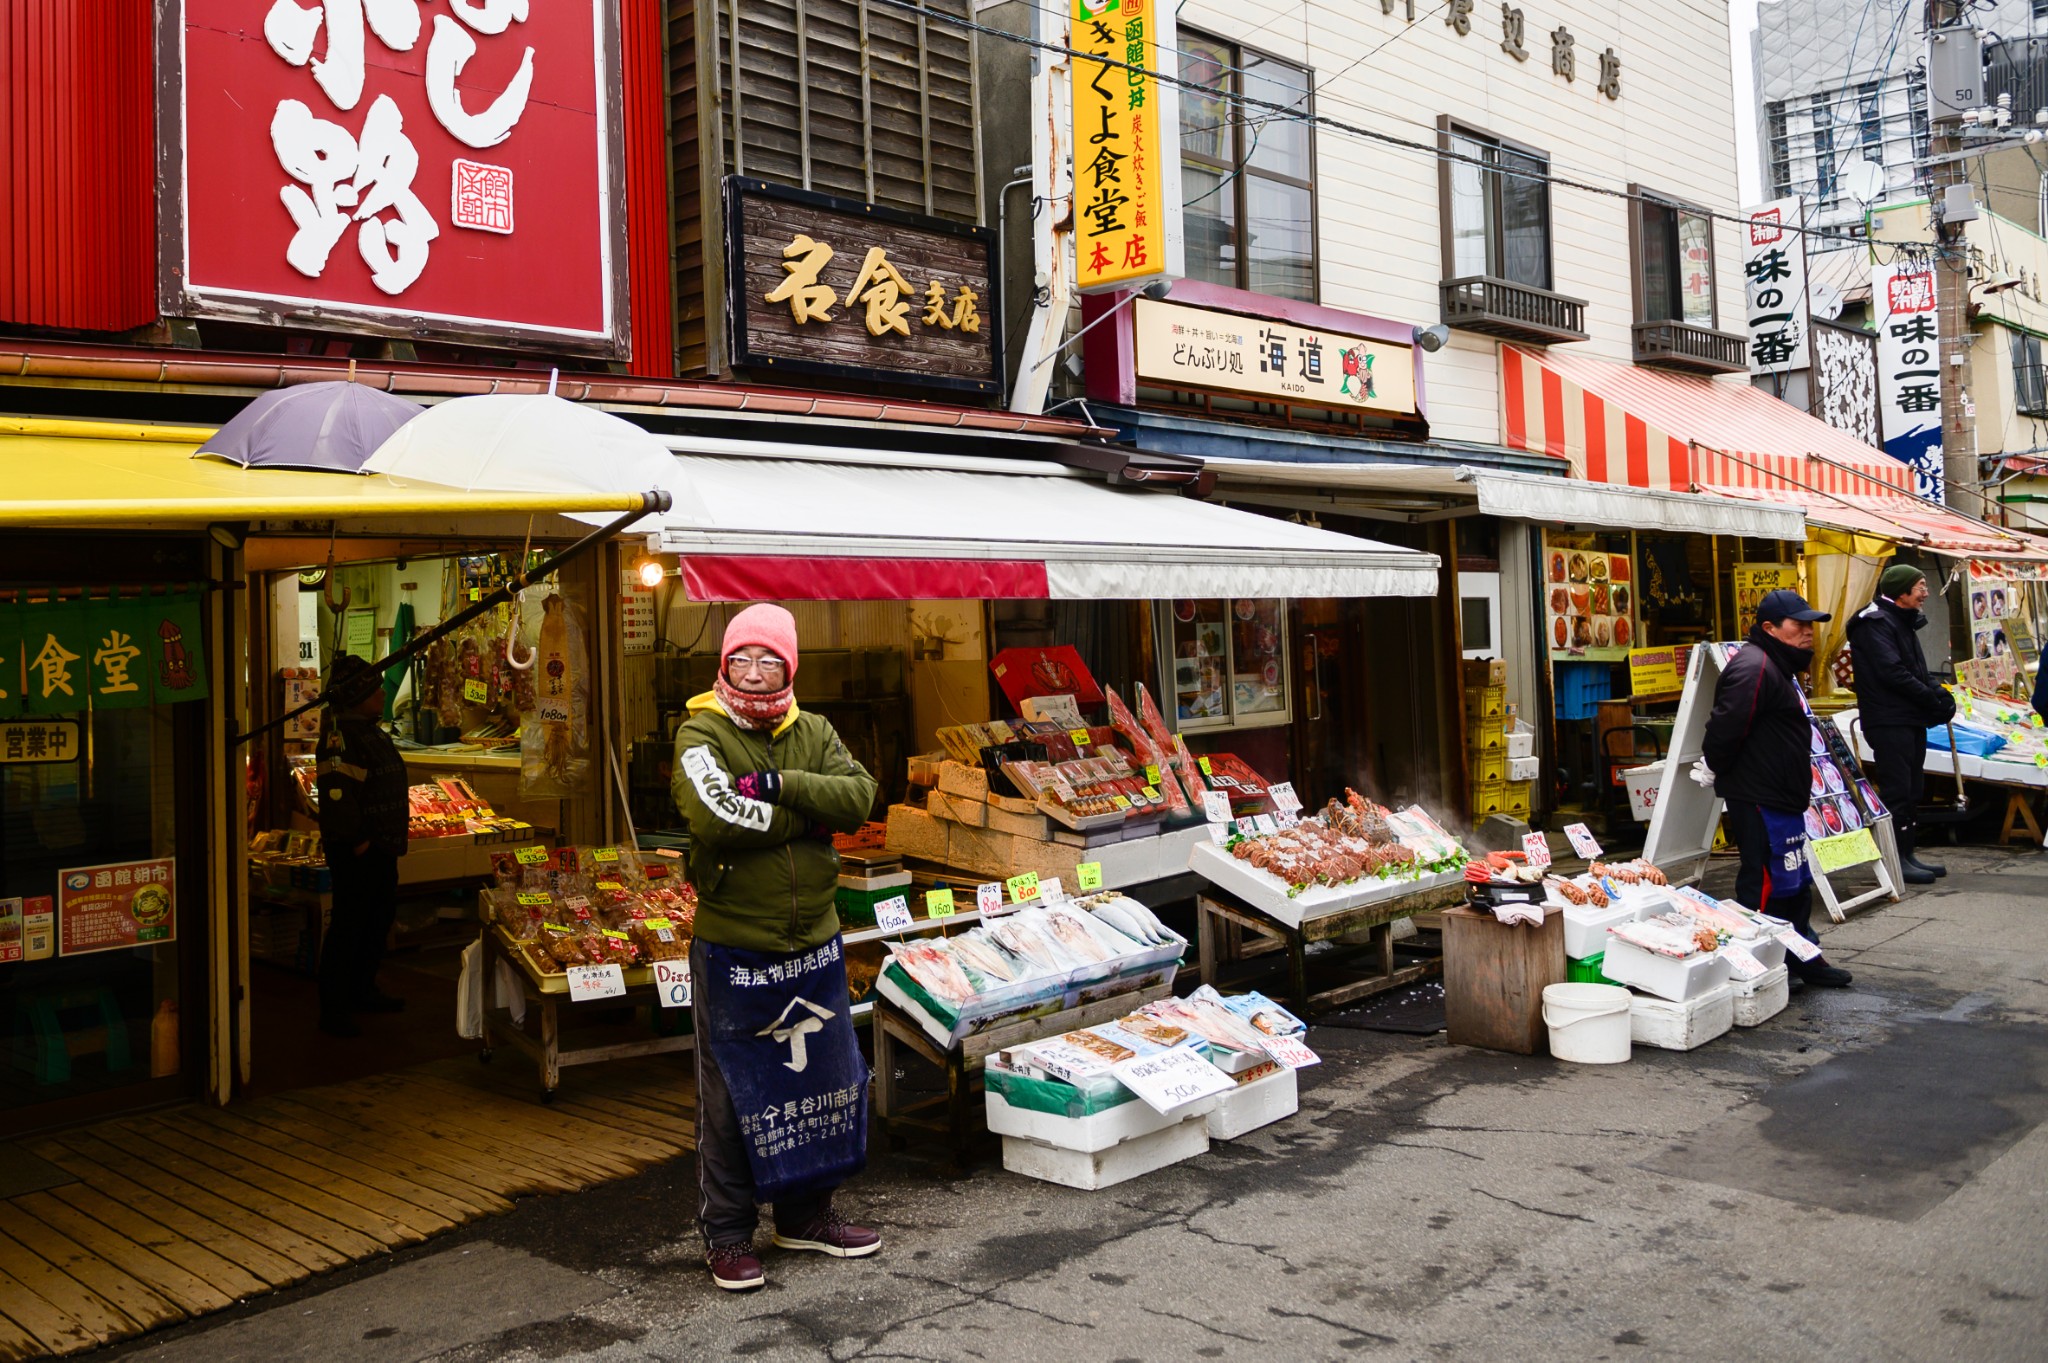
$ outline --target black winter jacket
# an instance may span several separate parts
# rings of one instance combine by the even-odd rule
[[[321,740],[317,777],[319,827],[329,857],[352,855],[357,844],[368,841],[371,852],[403,857],[409,846],[409,808],[407,771],[402,757],[390,737],[369,717],[352,714],[336,715],[329,710]]]
[[[1812,774],[1811,727],[1795,678],[1799,668],[1794,650],[1755,627],[1723,671],[1704,738],[1704,756],[1716,779],[1716,791],[1725,801],[1754,803],[1784,814],[1804,811],[1810,803]]]
[[[1846,634],[1853,651],[1854,688],[1859,704],[1859,717],[1862,727],[1905,726],[1924,728],[1945,723],[1956,711],[1955,698],[1937,683],[1927,667],[1916,632],[1926,624],[1926,616],[1881,597],[1874,600],[1847,623]]]

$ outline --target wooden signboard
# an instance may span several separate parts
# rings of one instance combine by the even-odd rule
[[[1000,286],[992,271],[993,235],[989,230],[735,176],[725,180],[732,364],[758,372],[829,375],[870,383],[914,385],[997,395],[1002,386]]]

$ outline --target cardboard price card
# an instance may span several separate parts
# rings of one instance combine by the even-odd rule
[[[1529,832],[1523,836],[1524,850],[1530,865],[1534,867],[1546,867],[1552,864],[1552,857],[1546,834],[1541,830]]]
[[[1077,886],[1083,893],[1101,890],[1103,883],[1102,870],[1099,862],[1084,862],[1077,865],[1075,871]]]
[[[1732,974],[1738,980],[1749,980],[1758,978],[1766,973],[1766,967],[1740,942],[1728,942],[1719,949],[1719,954],[1730,963]]]
[[[1192,1048],[1182,1046],[1151,1056],[1140,1056],[1117,1063],[1111,1070],[1114,1077],[1156,1111],[1167,1114],[1207,1097],[1234,1089],[1234,1081]]]
[[[939,919],[955,916],[955,908],[953,892],[950,888],[939,888],[925,892],[926,917],[932,919]]]
[[[1063,899],[1066,895],[1062,881],[1058,878],[1049,877],[1041,881],[1038,888],[1040,902],[1048,902]]]
[[[976,908],[985,915],[999,912],[1002,908],[1004,888],[998,881],[978,884],[976,890]]]
[[[1880,853],[1869,829],[1863,829],[1814,841],[1809,844],[1809,850],[1816,866],[1824,873],[1832,874],[1845,868],[1879,860]]]
[[[1298,812],[1302,807],[1302,803],[1290,782],[1283,782],[1269,787],[1269,795],[1282,814]]]
[[[878,902],[875,906],[876,928],[885,931],[901,931],[911,927],[914,921],[905,896],[899,895]]]
[[[572,966],[567,968],[569,993],[572,1000],[586,1001],[625,996],[626,990],[622,968],[617,963],[591,966]]]
[[[1777,939],[1784,944],[1789,951],[1802,962],[1809,962],[1821,956],[1821,948],[1790,928],[1777,934]]]
[[[1600,857],[1602,853],[1601,847],[1585,823],[1571,823],[1564,826],[1564,831],[1574,850],[1581,857],[1590,860]]]
[[[687,960],[656,960],[654,964],[654,976],[657,993],[663,1007],[688,1007],[692,1002],[691,979]]]
[[[1211,791],[1203,793],[1202,800],[1205,814],[1209,822],[1220,824],[1231,822],[1231,810],[1228,796],[1222,792]]]
[[[1039,878],[1036,872],[1027,872],[1010,878],[1005,883],[1012,903],[1019,904],[1036,901],[1040,894]]]
[[[515,848],[514,854],[515,860],[522,865],[545,864],[550,858],[549,849],[536,845]]]
[[[1296,1036],[1264,1037],[1260,1043],[1271,1058],[1287,1068],[1296,1070],[1320,1063],[1320,1058]]]

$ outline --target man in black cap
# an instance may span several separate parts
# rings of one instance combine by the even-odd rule
[[[1890,812],[1905,881],[1923,886],[1946,874],[1946,868],[1917,859],[1917,812],[1924,790],[1928,727],[1946,723],[1956,712],[1955,698],[1932,677],[1916,634],[1928,621],[1921,608],[1931,592],[1925,574],[1919,568],[1895,562],[1881,574],[1876,598],[1849,622],[1845,630],[1851,647],[1861,730],[1872,751],[1871,774]]]
[[[1734,898],[1744,906],[1788,921],[1802,937],[1819,941],[1810,923],[1811,881],[1804,816],[1810,802],[1812,775],[1812,719],[1797,677],[1812,666],[1814,625],[1832,617],[1811,607],[1794,591],[1782,589],[1769,592],[1758,605],[1756,625],[1722,672],[1704,739],[1704,756],[1727,808],[1728,825],[1741,854]],[[1820,955],[1804,962],[1789,954],[1786,963],[1793,976],[1813,986],[1840,987],[1851,983],[1850,972],[1830,965]]]
[[[319,961],[320,1029],[339,1038],[361,1035],[354,1013],[401,1011],[404,1000],[379,992],[375,978],[396,912],[398,861],[409,846],[409,806],[406,767],[392,739],[378,726],[385,700],[379,673],[364,659],[345,653],[337,657],[330,672],[317,772],[318,818],[331,881],[333,907]]]

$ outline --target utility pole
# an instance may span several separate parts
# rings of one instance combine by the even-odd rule
[[[1937,247],[1935,263],[1945,501],[1966,515],[1988,518],[1983,479],[1978,465],[1975,422],[1968,397],[1971,380],[1970,276],[1964,222],[1950,221],[1944,211],[1945,196],[1950,186],[1968,186],[1968,162],[1952,154],[1962,151],[1961,121],[1956,110],[1946,111],[1931,79],[1929,85],[1930,142],[1929,199]],[[1931,75],[1933,39],[1942,29],[1963,24],[1965,7],[1961,0],[1926,0],[1926,23]]]

